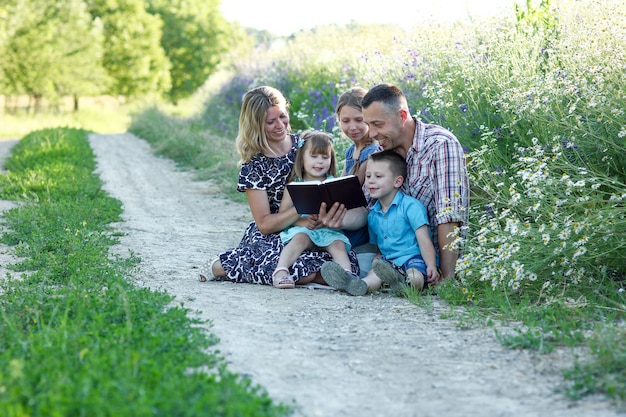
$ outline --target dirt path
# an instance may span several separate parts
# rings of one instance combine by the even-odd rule
[[[453,320],[440,318],[449,308],[436,297],[428,309],[412,305],[407,300],[387,295],[352,297],[331,291],[306,289],[278,290],[263,286],[227,283],[201,283],[196,279],[197,267],[220,251],[237,244],[251,216],[246,206],[217,199],[211,183],[194,181],[192,174],[178,171],[172,161],[153,156],[148,144],[130,134],[92,135],[89,139],[97,157],[98,172],[112,196],[122,201],[124,206],[124,222],[116,226],[126,234],[117,250],[125,254],[130,249],[143,259],[140,283],[171,293],[200,317],[212,321],[211,331],[221,339],[218,347],[227,360],[231,370],[251,377],[254,383],[263,385],[276,400],[296,403],[299,408],[298,416],[350,417],[407,416],[484,417],[505,416],[600,417],[618,415],[607,401],[593,396],[575,404],[554,391],[561,383],[560,369],[568,364],[565,351],[543,356],[503,349],[495,339],[493,329],[460,330]]]

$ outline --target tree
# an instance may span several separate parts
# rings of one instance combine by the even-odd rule
[[[165,93],[172,103],[193,94],[215,70],[233,38],[231,25],[226,22],[219,11],[219,0],[1,0],[0,8],[0,89],[11,94],[28,94],[38,100],[43,97],[58,97],[72,94],[77,100],[81,95],[106,93],[131,97],[154,93]]]
[[[210,75],[214,73],[220,61],[220,57],[226,50],[226,41],[230,28],[219,11],[219,0],[148,0],[148,12],[161,18],[164,24],[161,44],[171,64],[170,72],[172,82],[171,87],[167,93],[170,100],[175,103],[180,99],[192,95],[198,88],[202,86]]]
[[[170,64],[160,43],[161,39],[162,22],[159,17],[146,13],[143,0],[87,0],[88,9],[93,17],[101,19],[104,29],[104,44],[103,65],[109,75],[113,80],[108,92],[114,95],[122,95],[127,97],[138,96],[154,92],[164,92],[170,90]]]
[[[45,0],[23,0],[8,2],[3,11],[11,18],[4,22],[1,47],[3,55],[0,65],[5,87],[9,94],[28,94],[34,101],[37,109],[42,98],[47,97],[54,100],[65,94],[71,94],[77,97],[83,94],[91,94],[103,91],[106,84],[106,78],[101,63],[102,44],[101,39],[102,28],[91,17],[82,0],[68,0],[61,2],[52,2]]]
[[[8,21],[10,16],[7,9],[8,4],[0,4],[0,57],[5,57],[5,49],[7,41],[8,35]],[[4,86],[3,77],[2,65],[0,61],[0,94],[4,94],[6,86]]]

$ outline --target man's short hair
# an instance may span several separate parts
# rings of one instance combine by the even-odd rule
[[[362,108],[368,108],[373,102],[382,102],[386,107],[393,108],[401,108],[402,104],[407,102],[403,93],[399,88],[391,84],[385,83],[383,84],[379,84],[373,87],[366,93],[361,102]]]

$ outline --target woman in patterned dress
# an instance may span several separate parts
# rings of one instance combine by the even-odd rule
[[[241,166],[237,189],[246,194],[254,221],[249,224],[239,245],[234,248],[221,253],[210,265],[205,265],[200,272],[200,280],[229,280],[234,282],[272,285],[272,274],[276,267],[283,245],[279,235],[281,231],[294,224],[313,228],[322,226],[317,220],[317,216],[301,217],[294,208],[279,213],[279,208],[287,178],[293,167],[299,137],[290,133],[288,104],[282,93],[273,87],[262,86],[253,89],[244,94],[239,122],[239,130],[236,143],[241,158],[240,162]],[[319,273],[322,264],[332,259],[327,251],[320,250],[304,251],[293,266],[293,279],[298,285],[313,282],[325,283]],[[351,252],[350,257],[354,272],[359,273],[355,254]]]

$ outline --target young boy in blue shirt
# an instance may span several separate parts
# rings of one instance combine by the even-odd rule
[[[393,150],[388,150],[372,154],[368,160],[365,183],[371,197],[377,200],[368,214],[368,228],[370,236],[370,242],[378,246],[378,252],[372,265],[372,269],[365,278],[360,279],[347,272],[335,262],[326,262],[322,267],[321,272],[324,279],[330,286],[353,295],[365,295],[368,290],[373,291],[378,290],[384,281],[394,292],[399,293],[408,285],[420,290],[426,287],[428,281],[439,278],[435,249],[430,236],[427,211],[420,201],[401,192],[400,188],[407,175],[407,165],[405,159]]]

